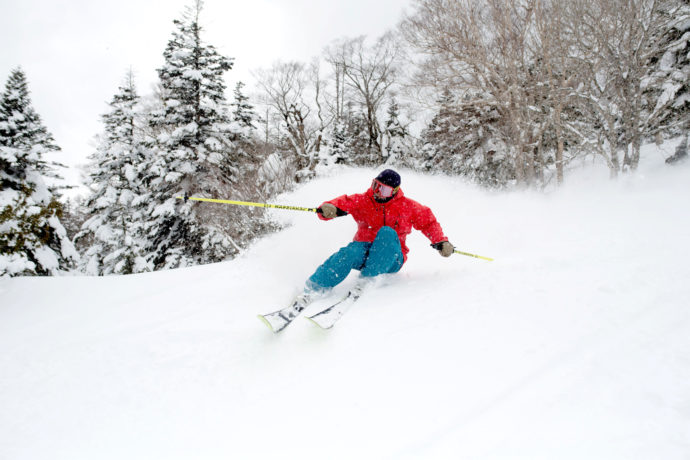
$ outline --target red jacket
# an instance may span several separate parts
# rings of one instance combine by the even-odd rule
[[[404,258],[406,260],[409,249],[406,245],[406,236],[411,233],[412,228],[419,230],[434,244],[447,240],[440,225],[430,209],[411,199],[405,197],[401,188],[391,200],[385,203],[379,203],[374,199],[372,190],[368,189],[364,194],[343,195],[327,202],[346,212],[352,216],[358,225],[358,229],[353,240],[363,242],[373,242],[379,229],[383,226],[389,226],[395,230],[399,238]],[[324,218],[321,214],[317,214],[321,220],[331,220]]]

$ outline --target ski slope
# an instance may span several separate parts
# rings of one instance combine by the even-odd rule
[[[349,216],[324,223],[308,212],[270,211],[289,227],[265,238],[235,260],[207,266],[123,277],[13,278],[0,281],[0,459],[304,459],[622,459],[689,459],[690,443],[690,161],[675,167],[664,166],[662,153],[647,150],[639,172],[610,181],[605,167],[588,167],[570,176],[566,185],[558,190],[503,193],[483,191],[454,178],[401,172],[406,195],[432,207],[450,240],[461,250],[495,258],[493,263],[458,255],[444,260],[420,233],[409,235],[410,257],[400,273],[381,280],[328,332],[300,318],[281,334],[273,335],[255,316],[282,307],[321,261],[350,240],[356,227]],[[282,204],[312,206],[340,194],[363,191],[378,170],[342,169],[277,199]],[[351,275],[333,294],[343,294],[355,279]],[[310,314],[329,303],[324,301],[307,309]]]

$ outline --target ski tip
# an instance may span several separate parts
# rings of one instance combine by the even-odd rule
[[[314,319],[310,317],[307,316],[304,318],[321,329],[323,330],[327,330],[331,328],[332,326],[333,325],[326,327],[324,326],[318,322]]]
[[[270,323],[263,315],[259,314],[257,316],[271,331],[275,333],[277,331],[275,331]]]

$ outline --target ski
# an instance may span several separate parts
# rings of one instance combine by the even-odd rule
[[[306,290],[294,299],[289,306],[271,313],[257,315],[260,320],[270,329],[275,333],[280,332],[290,325],[297,316],[314,301],[321,297],[324,294],[311,290]],[[330,329],[339,320],[355,301],[357,301],[366,287],[373,283],[373,278],[361,279],[341,300],[318,313],[306,318],[323,329]]]
[[[313,300],[312,296],[306,294],[298,295],[289,306],[271,313],[257,315],[259,319],[275,333],[279,332],[286,328]]]
[[[300,312],[296,312],[290,307],[286,307],[286,308],[270,313],[262,315],[262,313],[256,316],[270,329],[275,333],[279,332],[286,328],[297,316]]]
[[[359,298],[363,290],[359,289],[353,289],[346,294],[343,298],[334,304],[320,312],[305,318],[323,329],[331,329],[335,324],[345,313]]]

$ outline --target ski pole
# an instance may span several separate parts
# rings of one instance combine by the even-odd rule
[[[264,203],[249,202],[241,201],[227,200],[193,197],[189,197],[186,193],[185,196],[177,196],[176,199],[180,199],[186,202],[189,200],[196,201],[216,203],[226,204],[255,207],[272,208],[301,211],[319,212],[317,208],[312,208],[292,206]]]
[[[454,251],[455,253],[463,255],[481,259],[489,261],[493,261],[494,259],[487,257],[482,256],[461,251],[460,250],[454,249]]]

